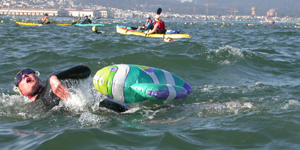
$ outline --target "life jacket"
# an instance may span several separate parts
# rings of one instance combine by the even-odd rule
[[[49,16],[46,16],[45,24],[46,23],[50,23],[50,19]]]
[[[154,24],[158,23],[158,27],[157,31],[161,30],[165,30],[165,25],[163,21],[155,21]]]
[[[151,20],[146,23],[147,24],[147,28],[153,28],[153,21],[150,19]]]

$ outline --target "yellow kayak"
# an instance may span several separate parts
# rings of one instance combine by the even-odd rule
[[[174,39],[187,38],[191,38],[191,36],[187,34],[147,34],[144,32],[139,31],[135,30],[129,29],[123,26],[118,26],[117,24],[116,29],[117,33],[127,35],[132,35],[148,37],[155,38],[170,38]]]
[[[63,26],[71,26],[73,24],[58,24],[56,25]]]
[[[41,26],[45,24],[43,24],[31,22],[15,22],[20,25],[34,26]]]
[[[21,25],[34,26],[42,26],[47,24],[38,23],[32,22],[18,22],[16,21],[17,24]],[[51,24],[55,24],[56,22],[57,21],[52,21]]]

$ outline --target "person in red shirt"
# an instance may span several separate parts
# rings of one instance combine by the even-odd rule
[[[154,26],[152,30],[148,30],[147,33],[148,34],[158,33],[159,34],[164,34],[166,33],[165,24],[162,20],[160,16],[161,15],[156,15],[155,17]]]

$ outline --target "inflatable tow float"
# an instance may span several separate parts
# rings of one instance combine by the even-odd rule
[[[158,101],[170,101],[176,99],[181,99],[186,97],[188,93],[192,92],[192,87],[187,83],[179,77],[167,71],[157,68],[139,65],[123,64],[117,64],[115,65],[107,66],[97,71],[93,78],[93,82],[96,89],[101,93],[112,99],[120,102],[129,103],[135,103],[144,101],[148,99]]]

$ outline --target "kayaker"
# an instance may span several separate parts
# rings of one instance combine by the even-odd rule
[[[92,22],[88,17],[86,14],[85,18],[86,19],[82,21],[81,24],[91,24]]]
[[[151,19],[151,15],[148,15],[146,18],[146,23],[141,26],[138,27],[137,30],[144,30],[153,29],[153,21]]]
[[[166,33],[165,24],[162,20],[160,16],[161,15],[156,15],[155,17],[154,26],[152,30],[148,30],[147,33],[147,34],[151,34],[155,33],[164,34]]]
[[[78,65],[67,69],[57,71],[49,75],[46,81],[46,86],[43,85],[41,80],[39,77],[39,73],[29,68],[22,70],[18,72],[15,78],[14,85],[15,83],[14,91],[18,92],[24,96],[27,96],[32,102],[29,103],[29,107],[36,109],[36,111],[43,111],[41,112],[47,111],[51,109],[55,106],[59,104],[60,100],[66,101],[70,96],[68,89],[62,84],[60,80],[67,80],[68,82],[65,86],[70,86],[74,84],[68,81],[76,80],[75,81],[86,79],[90,76],[91,70],[86,66],[82,65]],[[127,110],[126,106],[112,100],[106,99],[101,101],[99,105],[106,108],[111,109],[117,112],[123,112]]]
[[[39,17],[43,22],[45,24],[50,24],[50,18],[46,12],[44,16],[46,16],[44,18],[40,17]]]

